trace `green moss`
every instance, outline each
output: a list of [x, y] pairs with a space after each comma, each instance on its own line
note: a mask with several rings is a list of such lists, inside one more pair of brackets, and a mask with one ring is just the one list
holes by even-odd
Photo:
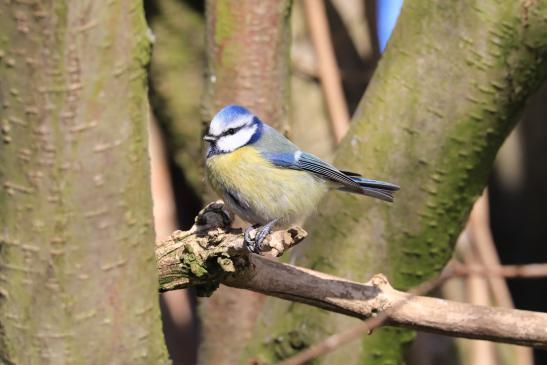
[[235, 27], [238, 25], [231, 13], [230, 6], [230, 0], [218, 0], [214, 3], [216, 4], [215, 11], [215, 16], [214, 37], [216, 44], [221, 45], [233, 35]]
[[225, 77], [232, 77], [237, 68], [241, 66], [238, 61], [241, 58], [242, 48], [246, 46], [240, 41], [241, 34], [238, 35], [240, 39], [233, 39], [240, 18], [233, 16], [230, 4], [231, 0], [217, 0], [215, 10], [214, 40], [216, 45], [219, 49], [220, 54], [217, 60], [222, 63], [215, 66], [216, 73], [215, 77], [222, 83], [221, 79]]
[[185, 268], [194, 275], [199, 278], [204, 276], [208, 274], [207, 269], [203, 261], [193, 254], [191, 246], [187, 245], [182, 256], [181, 260], [181, 264], [183, 268]]
[[[362, 362], [366, 364], [381, 365], [397, 365], [402, 363], [403, 359], [403, 353], [400, 348], [405, 348], [411, 343], [415, 336], [415, 332], [406, 329], [385, 327], [378, 329], [371, 335], [364, 337], [363, 346], [363, 353], [361, 356]], [[385, 343], [388, 343], [392, 346], [386, 346]]]

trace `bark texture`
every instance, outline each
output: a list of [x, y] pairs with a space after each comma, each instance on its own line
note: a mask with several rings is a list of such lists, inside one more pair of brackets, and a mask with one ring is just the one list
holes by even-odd
[[[289, 133], [288, 113], [289, 97], [289, 61], [290, 29], [289, 25], [291, 5], [291, 0], [207, 0], [206, 5], [206, 83], [202, 114], [204, 126], [209, 123], [214, 114], [226, 104], [237, 103], [249, 108], [263, 120], [283, 132]], [[246, 342], [250, 339], [251, 333], [264, 298], [260, 294], [228, 288], [224, 288], [213, 298], [200, 301], [199, 311], [202, 322], [203, 338], [198, 354], [199, 362], [203, 364], [234, 364], [238, 362]]]
[[291, 1], [259, 0], [207, 0], [207, 23], [206, 47], [207, 53], [207, 83], [204, 106], [204, 122], [209, 123], [213, 115], [226, 104], [239, 103], [249, 108], [267, 123], [285, 133], [289, 132], [288, 114], [289, 96], [289, 79], [290, 21]]
[[[366, 281], [374, 272], [383, 271], [397, 288], [409, 288], [439, 272], [451, 255], [454, 242], [474, 201], [484, 186], [497, 150], [514, 125], [527, 99], [547, 74], [547, 1], [480, 1], [448, 2], [414, 1], [405, 3], [393, 36], [354, 119], [349, 133], [340, 146], [334, 162], [341, 168], [397, 183], [402, 187], [393, 206], [348, 194], [330, 194], [318, 208], [319, 213], [308, 222], [310, 238], [296, 257], [295, 264], [358, 281]], [[349, 322], [337, 315], [298, 305], [269, 300], [243, 363], [252, 360], [262, 364], [274, 363], [297, 351], [290, 336], [297, 336], [302, 347], [349, 326]], [[401, 346], [411, 340], [412, 334], [395, 329], [381, 330], [366, 339], [362, 347], [356, 345], [325, 357], [321, 363], [370, 364], [395, 364], [401, 361]]]
[[123, 0], [117, 1], [4, 1], [0, 4], [0, 117], [2, 135], [0, 146], [0, 316], [0, 362], [4, 364], [163, 364], [168, 362], [161, 331], [153, 250], [153, 245], [141, 243], [153, 239], [146, 132], [148, 113], [145, 68], [149, 59], [150, 44], [141, 1]]

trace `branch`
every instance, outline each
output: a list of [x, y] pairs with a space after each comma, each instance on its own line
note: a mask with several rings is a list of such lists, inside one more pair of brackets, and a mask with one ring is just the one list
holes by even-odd
[[329, 28], [324, 1], [322, 0], [305, 0], [304, 7], [312, 41], [314, 46], [318, 67], [319, 75], [330, 117], [330, 120], [337, 144], [343, 138], [349, 128], [350, 120], [341, 80], [339, 69], [337, 64], [333, 45], [331, 41]]
[[[341, 346], [357, 339], [366, 333], [371, 334], [373, 330], [381, 326], [388, 318], [389, 312], [384, 311], [363, 321], [357, 325], [328, 337], [281, 362], [277, 365], [299, 365], [307, 362], [325, 354], [336, 350]], [[447, 279], [451, 277], [453, 272], [445, 269], [439, 277], [433, 278], [423, 283], [409, 291], [407, 301], [418, 295], [424, 294], [436, 288], [440, 285]], [[391, 311], [401, 306], [406, 302], [402, 301], [391, 308]]]
[[[196, 286], [205, 290], [204, 294], [210, 294], [220, 283], [310, 305], [331, 311], [362, 319], [386, 312], [386, 324], [439, 333], [452, 336], [481, 339], [543, 348], [547, 348], [547, 314], [519, 310], [473, 305], [420, 296], [416, 296], [393, 289], [384, 275], [378, 274], [366, 283], [362, 284], [311, 270], [277, 262], [248, 252], [243, 242], [241, 231], [228, 228], [233, 218], [219, 201], [205, 208], [196, 219], [196, 225], [186, 232], [177, 231], [167, 240], [159, 243], [156, 250], [160, 280], [160, 291]], [[265, 240], [265, 254], [276, 256], [301, 241], [306, 233], [297, 227], [289, 230], [275, 232]]]
[[[156, 256], [160, 281], [160, 292], [190, 287], [193, 286], [207, 290], [200, 295], [209, 295], [222, 281], [227, 280], [228, 276], [237, 273], [238, 277], [243, 277], [251, 265], [249, 252], [244, 243], [241, 229], [233, 229], [229, 227], [233, 221], [233, 215], [224, 206], [223, 202], [219, 201], [210, 204], [202, 210], [196, 218], [194, 226], [188, 231], [176, 231], [166, 240], [158, 243], [156, 249]], [[297, 244], [305, 238], [306, 232], [300, 228], [295, 227], [288, 230], [274, 232], [265, 239], [262, 245], [264, 255], [275, 257], [282, 255], [285, 250]], [[256, 232], [251, 232], [252, 239]]]
[[519, 265], [507, 265], [491, 267], [485, 267], [481, 265], [468, 265], [462, 264], [456, 261], [453, 261], [448, 265], [452, 265], [456, 275], [461, 276], [473, 275], [474, 274], [484, 276], [504, 277], [507, 278], [524, 278], [528, 279], [535, 278], [543, 278], [547, 277], [547, 263], [538, 263]]

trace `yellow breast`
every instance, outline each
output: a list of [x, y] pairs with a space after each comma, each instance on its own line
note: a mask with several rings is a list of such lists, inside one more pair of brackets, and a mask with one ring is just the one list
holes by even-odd
[[[312, 211], [327, 189], [326, 183], [303, 171], [276, 167], [267, 160], [253, 147], [245, 146], [227, 154], [222, 154], [210, 157], [206, 162], [208, 179], [214, 189], [224, 198], [227, 193], [236, 194], [248, 207], [248, 214], [236, 212], [251, 223], [263, 223], [276, 219], [280, 219], [280, 223], [286, 224], [301, 216], [305, 215]], [[255, 218], [256, 222], [252, 222], [250, 217]]]

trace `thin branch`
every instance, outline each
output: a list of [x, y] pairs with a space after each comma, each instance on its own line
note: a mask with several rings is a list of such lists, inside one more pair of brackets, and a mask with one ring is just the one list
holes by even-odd
[[[475, 204], [470, 215], [468, 225], [468, 230], [471, 244], [478, 254], [480, 261], [487, 267], [495, 269], [500, 267], [501, 265], [490, 229], [489, 214], [488, 198], [486, 190]], [[506, 282], [503, 277], [495, 276], [489, 276], [488, 281], [496, 302], [498, 305], [509, 308], [515, 307]]]
[[[315, 344], [295, 355], [281, 362], [277, 365], [299, 365], [335, 350], [343, 345], [355, 340], [365, 334], [371, 334], [374, 329], [382, 325], [388, 318], [388, 311], [384, 311], [343, 332], [332, 335], [322, 341]], [[398, 308], [415, 296], [427, 293], [442, 284], [444, 281], [452, 276], [452, 272], [446, 269], [441, 276], [429, 280], [408, 292], [410, 294], [407, 299], [396, 304], [393, 309]]]
[[[466, 287], [467, 301], [472, 304], [479, 305], [491, 305], [491, 300], [487, 278], [476, 274], [471, 274], [466, 277], [465, 283]], [[471, 341], [469, 345], [470, 347], [470, 357], [468, 360], [471, 365], [495, 365], [496, 361], [496, 356], [494, 343], [486, 341]], [[480, 261], [478, 259], [475, 251], [475, 247], [471, 244], [471, 240], [466, 231], [462, 235], [467, 244], [459, 246], [463, 254], [463, 258], [466, 265], [478, 265]]]
[[[363, 319], [384, 311], [388, 311], [387, 324], [440, 333], [452, 336], [483, 339], [495, 341], [547, 348], [547, 314], [542, 313], [474, 305], [418, 296], [408, 300], [410, 295], [393, 289], [383, 275], [377, 274], [369, 282], [362, 284], [353, 282], [314, 271], [272, 261], [255, 255], [250, 255], [250, 262], [252, 269], [244, 274], [233, 276], [223, 282], [228, 285], [253, 290], [285, 299], [306, 303], [317, 307]], [[406, 302], [401, 307], [395, 307], [401, 301]]]
[[[465, 265], [457, 261], [453, 261], [449, 263], [441, 276], [432, 279], [409, 291], [410, 296], [405, 300], [397, 304], [397, 307], [402, 305], [415, 296], [427, 293], [439, 286], [444, 282], [455, 277], [472, 275], [491, 276], [518, 277], [547, 277], [547, 264], [538, 264], [507, 266], [498, 266], [494, 268], [490, 268], [479, 265]], [[345, 331], [332, 335], [290, 358], [285, 360], [277, 365], [299, 365], [333, 351], [365, 334], [370, 334], [376, 328], [382, 325], [388, 318], [388, 311], [383, 311], [379, 315], [370, 318], [355, 326]]]
[[485, 267], [481, 265], [465, 265], [454, 260], [450, 265], [452, 265], [456, 276], [466, 276], [474, 274], [489, 277], [522, 278], [530, 279], [531, 278], [543, 278], [547, 277], [547, 263], [539, 263], [519, 265], [506, 265], [494, 267]]
[[[463, 235], [468, 238], [469, 244], [467, 251], [476, 253], [478, 255], [467, 255], [466, 261], [475, 261], [484, 267], [495, 270], [500, 270], [501, 264], [490, 227], [488, 194], [486, 188], [481, 197], [476, 201], [470, 214], [467, 226]], [[511, 308], [515, 307], [506, 281], [504, 277], [499, 275], [489, 275], [484, 277], [491, 291], [480, 289], [480, 294], [476, 294], [474, 298], [480, 297], [484, 295], [492, 295], [492, 303], [502, 307]], [[492, 345], [485, 342], [477, 341], [472, 344], [483, 351], [473, 351], [474, 363], [479, 364], [495, 363], [495, 351]], [[533, 356], [532, 349], [525, 347], [518, 346], [511, 349], [515, 355], [515, 365], [528, 365], [533, 364]], [[476, 272], [471, 274], [469, 281], [472, 280], [481, 287], [483, 282], [478, 276], [485, 276]], [[473, 304], [489, 304], [488, 299], [486, 303], [476, 303], [472, 301]]]
[[[393, 289], [382, 274], [375, 275], [369, 282], [362, 284], [311, 270], [277, 262], [249, 253], [244, 244], [241, 231], [229, 229], [232, 219], [221, 202], [207, 206], [196, 219], [196, 225], [188, 232], [174, 232], [170, 239], [159, 243], [156, 249], [160, 286], [160, 292], [194, 285], [201, 289], [203, 294], [210, 294], [220, 283], [310, 305], [362, 319], [366, 319], [383, 312], [387, 313], [386, 324], [439, 333], [452, 336], [483, 339], [543, 348], [547, 348], [547, 314], [527, 311], [473, 305], [420, 296], [416, 296]], [[266, 239], [264, 250], [269, 254], [277, 255], [301, 241], [306, 235], [299, 227], [285, 231], [275, 232]]]
[[[500, 276], [508, 278], [536, 278], [547, 277], [547, 264], [509, 265], [492, 268], [485, 267], [481, 265], [465, 265], [457, 261], [452, 261], [448, 265], [442, 276], [424, 283], [425, 284], [408, 292], [416, 295], [420, 295], [426, 293], [435, 288], [447, 280], [457, 277], [473, 275], [488, 276]], [[317, 357], [333, 351], [341, 346], [354, 340], [380, 326], [387, 317], [387, 312], [382, 312], [377, 317], [372, 317], [353, 327], [345, 331], [331, 336], [279, 364], [280, 365], [293, 365], [302, 364]]]
[[329, 113], [332, 126], [336, 141], [339, 142], [346, 133], [349, 127], [350, 119], [342, 87], [340, 75], [336, 60], [333, 46], [331, 41], [324, 0], [304, 0], [304, 8], [310, 31], [311, 38], [315, 49], [318, 62], [318, 70]]

